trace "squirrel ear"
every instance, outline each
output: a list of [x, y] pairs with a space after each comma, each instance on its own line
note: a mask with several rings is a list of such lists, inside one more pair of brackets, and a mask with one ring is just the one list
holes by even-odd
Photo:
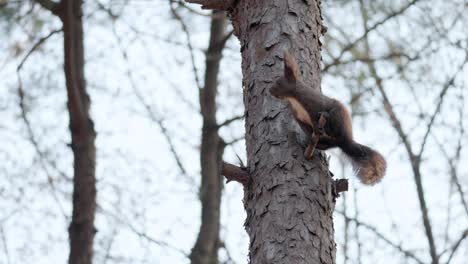
[[284, 72], [285, 78], [289, 81], [296, 81], [300, 80], [301, 77], [298, 64], [297, 63], [294, 58], [289, 52], [285, 51], [284, 54]]

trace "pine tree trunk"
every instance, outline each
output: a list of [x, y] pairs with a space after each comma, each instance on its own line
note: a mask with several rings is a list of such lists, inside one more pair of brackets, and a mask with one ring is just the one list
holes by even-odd
[[319, 38], [323, 31], [320, 10], [320, 2], [316, 0], [267, 0], [239, 0], [231, 11], [231, 15], [236, 35], [241, 43], [244, 98], [246, 110], [246, 138], [248, 166], [252, 181], [245, 193], [245, 207], [248, 215], [245, 224], [250, 240], [249, 252], [250, 262], [254, 264], [273, 263], [321, 263], [328, 264], [335, 263], [335, 247], [332, 217], [334, 206], [330, 177], [325, 156], [315, 154], [312, 161], [305, 161], [303, 154], [304, 148], [299, 145], [296, 135], [302, 133], [285, 104], [274, 99], [268, 92], [269, 87], [283, 74], [282, 54], [286, 49], [296, 58], [300, 66], [304, 80], [313, 89], [320, 89], [320, 67], [321, 59]]

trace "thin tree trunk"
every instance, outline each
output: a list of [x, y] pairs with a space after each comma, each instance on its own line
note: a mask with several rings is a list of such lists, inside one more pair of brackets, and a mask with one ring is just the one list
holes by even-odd
[[200, 104], [203, 121], [200, 158], [201, 166], [201, 176], [200, 197], [202, 210], [201, 217], [201, 224], [197, 240], [192, 250], [190, 257], [192, 264], [218, 264], [218, 259], [221, 195], [223, 183], [220, 174], [224, 147], [224, 143], [219, 136], [216, 118], [216, 99], [218, 80], [219, 66], [224, 45], [226, 17], [223, 12], [216, 11], [212, 13], [209, 45], [206, 55], [206, 64], [204, 88], [200, 92]]
[[325, 157], [321, 155], [315, 155], [311, 162], [305, 160], [303, 154], [304, 149], [298, 144], [295, 134], [302, 133], [285, 104], [273, 99], [268, 92], [269, 87], [283, 74], [282, 54], [286, 49], [298, 60], [305, 82], [313, 89], [320, 89], [320, 66], [321, 60], [319, 39], [323, 31], [319, 0], [302, 1], [266, 0], [252, 0], [250, 1], [238, 1], [231, 14], [235, 32], [241, 43], [244, 98], [246, 110], [246, 138], [248, 166], [252, 181], [245, 193], [245, 206], [247, 213], [245, 225], [250, 238], [249, 254], [251, 263], [335, 263], [336, 246], [334, 240], [334, 231], [332, 217], [334, 206], [331, 184]]
[[64, 68], [68, 101], [67, 105], [69, 114], [69, 126], [72, 140], [71, 145], [74, 161], [73, 194], [73, 206], [72, 219], [69, 229], [70, 250], [69, 259], [69, 264], [92, 264], [93, 248], [93, 243], [95, 231], [94, 225], [96, 202], [96, 180], [95, 176], [96, 156], [95, 140], [96, 134], [89, 111], [90, 107], [90, 99], [86, 91], [86, 84], [84, 74], [84, 59], [82, 11], [83, 0], [62, 0], [58, 2], [50, 0], [34, 0], [41, 6], [60, 18], [63, 24], [64, 44]]
[[93, 241], [95, 232], [94, 223], [96, 203], [96, 186], [95, 171], [96, 159], [95, 138], [96, 134], [89, 114], [90, 100], [86, 91], [86, 87], [84, 75], [84, 59], [82, 13], [82, 0], [63, 0], [63, 7], [60, 17], [63, 23], [64, 39], [64, 66], [66, 81], [68, 100], [68, 108], [70, 120], [70, 127], [72, 142], [71, 146], [74, 156], [74, 175], [73, 206], [72, 221], [69, 227], [70, 250], [69, 259], [69, 264], [87, 264], [92, 263], [93, 247]]

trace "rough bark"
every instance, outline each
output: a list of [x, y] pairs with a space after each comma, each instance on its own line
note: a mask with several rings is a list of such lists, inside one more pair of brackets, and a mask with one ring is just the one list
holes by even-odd
[[219, 8], [230, 12], [235, 34], [239, 39], [241, 44], [244, 100], [246, 111], [246, 138], [248, 165], [250, 181], [245, 191], [244, 203], [247, 214], [245, 226], [250, 239], [249, 251], [250, 263], [335, 263], [336, 246], [333, 238], [334, 234], [332, 216], [334, 205], [333, 181], [331, 180], [325, 156], [319, 153], [310, 161], [304, 160], [303, 149], [298, 143], [298, 134], [303, 135], [301, 130], [284, 104], [273, 99], [268, 93], [268, 89], [283, 73], [282, 55], [286, 49], [299, 61], [304, 81], [310, 85], [311, 89], [320, 89], [320, 37], [325, 30], [320, 15], [320, 0], [249, 0], [225, 1], [230, 5], [218, 7], [218, 0], [189, 0], [201, 4], [206, 8]]
[[93, 247], [93, 241], [95, 232], [94, 223], [96, 203], [96, 190], [95, 167], [96, 159], [95, 138], [96, 134], [93, 125], [89, 112], [90, 104], [90, 100], [86, 91], [86, 87], [84, 75], [84, 59], [82, 13], [82, 0], [62, 0], [63, 8], [60, 17], [63, 23], [64, 41], [64, 66], [68, 100], [67, 104], [69, 113], [71, 137], [72, 139], [71, 147], [74, 155], [73, 204], [72, 220], [69, 229], [70, 248], [69, 261], [70, 264], [83, 264], [92, 263]]
[[218, 80], [219, 66], [222, 54], [224, 44], [226, 17], [222, 12], [214, 11], [212, 17], [211, 22], [209, 46], [206, 53], [206, 63], [204, 88], [200, 92], [200, 104], [203, 121], [200, 158], [201, 166], [201, 176], [200, 197], [202, 210], [201, 215], [201, 224], [196, 242], [192, 250], [190, 257], [192, 264], [218, 264], [218, 258], [220, 219], [221, 194], [223, 184], [221, 175], [222, 159], [224, 144], [218, 133], [218, 125], [216, 119], [216, 99]]
[[282, 53], [287, 50], [297, 59], [305, 82], [313, 89], [320, 89], [320, 37], [324, 31], [320, 11], [320, 2], [316, 0], [303, 1], [299, 0], [257, 0], [241, 1], [231, 8], [231, 15], [236, 35], [241, 43], [244, 98], [246, 110], [246, 141], [249, 172], [251, 176], [251, 183], [246, 191], [244, 200], [247, 213], [245, 225], [250, 238], [249, 254], [251, 263], [335, 263], [335, 255], [336, 249], [332, 217], [334, 206], [332, 184], [328, 171], [326, 159], [322, 154], [314, 155], [313, 161], [305, 161], [303, 154], [304, 150], [297, 142], [296, 135], [302, 133], [285, 104], [274, 99], [267, 93], [268, 89], [283, 73]]

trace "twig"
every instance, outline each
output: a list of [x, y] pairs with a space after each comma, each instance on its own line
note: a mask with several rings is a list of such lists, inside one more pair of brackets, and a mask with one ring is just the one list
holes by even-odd
[[465, 229], [461, 236], [453, 245], [451, 249], [451, 252], [449, 256], [447, 261], [445, 262], [448, 264], [450, 263], [457, 250], [463, 241], [468, 235], [468, 229]]
[[129, 67], [129, 60], [128, 55], [126, 51], [122, 46], [121, 39], [117, 33], [115, 28], [115, 24], [113, 24], [113, 32], [120, 50], [123, 58], [126, 62], [127, 67], [126, 72], [131, 85], [132, 90], [133, 90], [135, 95], [140, 102], [144, 107], [150, 119], [154, 121], [159, 127], [169, 146], [169, 148], [173, 156], [180, 171], [183, 175], [187, 176], [187, 171], [184, 166], [175, 148], [172, 138], [167, 130], [167, 129], [163, 123], [163, 119], [156, 116], [150, 105], [145, 101], [144, 97], [137, 88], [134, 80], [133, 75]]
[[223, 264], [234, 264], [235, 262], [233, 258], [232, 258], [230, 253], [224, 241], [219, 241], [219, 248], [222, 249], [220, 248], [224, 249], [224, 250], [226, 254], [227, 260], [226, 260], [220, 263]]
[[58, 29], [56, 29], [51, 31], [48, 35], [45, 36], [40, 38], [30, 49], [20, 62], [18, 66], [17, 67], [16, 71], [19, 72], [22, 68], [24, 64], [31, 54], [47, 40], [55, 34], [61, 32], [62, 32], [62, 28]]
[[66, 221], [68, 221], [68, 217], [63, 208], [57, 195], [53, 177], [51, 175], [47, 167], [46, 162], [52, 165], [60, 175], [66, 179], [69, 179], [64, 173], [59, 170], [53, 162], [48, 160], [45, 153], [40, 149], [39, 144], [36, 139], [30, 122], [28, 117], [25, 103], [24, 98], [25, 94], [23, 89], [21, 75], [21, 70], [27, 60], [32, 53], [38, 48], [47, 40], [56, 33], [61, 32], [61, 29], [57, 30], [53, 30], [47, 35], [39, 39], [31, 48], [26, 54], [20, 62], [16, 69], [16, 71], [18, 82], [18, 89], [19, 104], [21, 111], [21, 116], [26, 126], [30, 141], [34, 148], [39, 158], [40, 164], [47, 176], [47, 180], [48, 184], [51, 189], [51, 193], [53, 198], [57, 204], [61, 213]]
[[345, 46], [337, 57], [333, 59], [333, 61], [323, 69], [324, 72], [328, 71], [329, 67], [336, 66], [346, 52], [350, 50], [358, 43], [367, 37], [369, 33], [376, 29], [380, 26], [384, 24], [391, 19], [397, 16], [402, 14], [409, 8], [418, 2], [420, 0], [413, 0], [403, 7], [397, 11], [394, 12], [390, 14], [386, 17], [372, 25], [372, 26], [366, 28], [363, 35], [362, 35], [356, 39]]
[[180, 16], [172, 5], [171, 2], [173, 1], [169, 0], [170, 2], [169, 4], [171, 12], [173, 15], [179, 22], [184, 33], [185, 33], [187, 40], [187, 47], [189, 51], [192, 67], [193, 72], [196, 84], [199, 90], [203, 89], [202, 88], [201, 82], [198, 75], [198, 71], [195, 60], [194, 49], [191, 40], [190, 32], [182, 17]]
[[433, 126], [435, 120], [439, 112], [440, 112], [445, 95], [450, 87], [453, 85], [456, 78], [459, 72], [463, 70], [464, 67], [468, 60], [468, 52], [466, 52], [465, 55], [465, 59], [463, 63], [459, 66], [457, 70], [454, 74], [443, 86], [441, 91], [438, 96], [439, 100], [439, 101], [433, 113], [427, 126], [426, 132], [423, 138], [418, 156], [421, 157], [421, 156], [423, 152], [429, 135]]
[[[357, 263], [360, 264], [362, 263], [362, 245], [360, 237], [360, 232], [359, 228], [360, 226], [356, 221], [355, 223], [355, 237], [357, 248], [356, 246], [357, 252]], [[360, 218], [359, 217], [358, 195], [358, 190], [356, 186], [357, 185], [353, 185], [353, 193], [354, 191], [353, 197], [354, 217], [356, 219]]]
[[170, 3], [175, 3], [179, 5], [179, 6], [184, 8], [190, 12], [197, 15], [201, 16], [205, 16], [206, 17], [210, 16], [211, 14], [205, 12], [201, 12], [192, 8], [188, 5], [187, 4], [184, 0], [169, 0], [172, 2]]
[[137, 228], [130, 224], [130, 221], [121, 219], [121, 218], [107, 210], [98, 205], [97, 209], [104, 213], [113, 218], [119, 223], [122, 225], [126, 226], [128, 229], [141, 238], [143, 238], [148, 241], [157, 245], [174, 251], [182, 255], [186, 258], [189, 258], [189, 254], [188, 254], [184, 251], [164, 241], [158, 240], [141, 231], [140, 232]]
[[416, 256], [410, 251], [406, 250], [400, 245], [395, 243], [388, 238], [380, 232], [374, 227], [355, 218], [350, 217], [340, 211], [336, 211], [339, 213], [345, 218], [345, 220], [354, 222], [357, 226], [360, 226], [370, 231], [379, 238], [398, 251], [407, 257], [408, 257], [420, 264], [424, 264], [426, 262], [424, 262]]
[[230, 146], [236, 143], [245, 139], [245, 135], [242, 135], [242, 136], [235, 138], [230, 141], [226, 142], [225, 143], [226, 146]]
[[454, 158], [450, 158], [449, 155], [443, 146], [443, 144], [434, 136], [433, 135], [434, 140], [443, 154], [447, 160], [449, 167], [450, 174], [451, 178], [451, 180], [455, 185], [460, 196], [460, 199], [465, 211], [465, 212], [468, 217], [468, 205], [465, 199], [465, 195], [461, 184], [459, 180], [456, 166], [454, 161], [455, 159], [458, 161], [460, 157], [461, 148], [462, 144], [462, 140], [461, 140], [464, 134], [465, 133], [462, 133], [459, 139], [456, 154]]
[[243, 119], [246, 116], [244, 115], [238, 115], [240, 116], [235, 116], [226, 120], [219, 124], [218, 125], [217, 127], [220, 128], [228, 125], [235, 121]]
[[4, 251], [7, 261], [8, 264], [12, 263], [11, 262], [8, 247], [6, 236], [4, 232], [3, 226], [1, 224], [0, 227], [0, 233], [2, 241]]

